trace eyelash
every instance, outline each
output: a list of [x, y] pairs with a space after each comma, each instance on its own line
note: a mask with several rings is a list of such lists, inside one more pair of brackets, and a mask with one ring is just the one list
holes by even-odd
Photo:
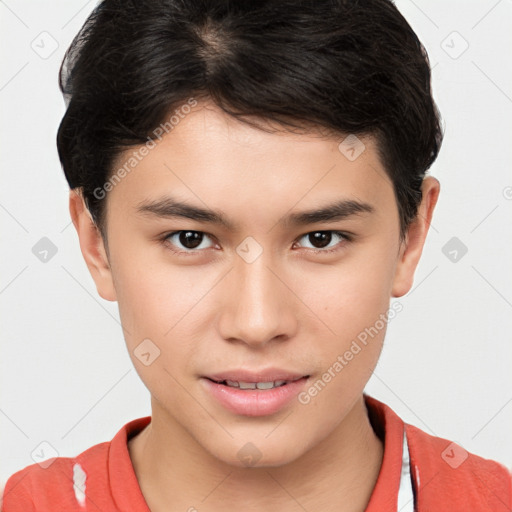
[[[297, 241], [308, 235], [315, 233], [332, 233], [344, 239], [334, 247], [329, 249], [316, 249], [306, 248], [307, 250], [316, 254], [323, 253], [321, 254], [337, 252], [344, 247], [343, 241], [348, 242], [352, 242], [352, 236], [345, 232], [333, 230], [318, 230], [316, 231], [308, 232], [298, 237]], [[201, 233], [213, 239], [213, 236], [201, 231], [191, 230], [177, 230], [179, 231], [174, 231], [163, 236], [161, 240], [164, 245], [170, 249], [173, 253], [181, 255], [194, 255], [205, 249], [192, 249], [185, 251], [180, 251], [173, 248], [173, 244], [169, 240], [169, 238], [177, 234], [190, 231], [196, 233]]]

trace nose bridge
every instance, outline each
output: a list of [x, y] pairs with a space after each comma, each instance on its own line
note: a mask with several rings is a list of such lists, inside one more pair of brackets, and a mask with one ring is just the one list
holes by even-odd
[[[286, 300], [287, 288], [276, 275], [280, 273], [272, 263], [270, 254], [262, 251], [253, 259], [242, 256], [235, 261], [232, 277], [231, 296], [228, 300], [228, 305], [223, 317], [224, 337], [232, 339], [238, 339], [252, 345], [263, 345], [277, 336], [288, 336], [292, 334], [294, 318], [291, 310], [292, 306], [290, 300]], [[254, 248], [249, 245], [246, 254], [251, 254], [254, 258]]]

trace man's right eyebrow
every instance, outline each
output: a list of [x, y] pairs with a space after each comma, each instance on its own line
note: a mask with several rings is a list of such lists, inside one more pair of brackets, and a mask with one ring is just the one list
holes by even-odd
[[194, 205], [187, 204], [169, 196], [166, 196], [155, 200], [140, 202], [136, 209], [140, 213], [165, 218], [185, 218], [201, 222], [220, 225], [229, 230], [234, 230], [234, 226], [225, 216], [223, 212], [213, 210]]

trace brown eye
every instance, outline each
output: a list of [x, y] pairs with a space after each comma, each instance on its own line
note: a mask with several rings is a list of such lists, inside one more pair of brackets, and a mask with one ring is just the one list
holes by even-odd
[[329, 230], [325, 231], [317, 231], [308, 233], [302, 236], [300, 239], [306, 239], [311, 245], [311, 247], [305, 247], [315, 250], [318, 252], [330, 252], [337, 249], [337, 247], [345, 241], [349, 241], [349, 237], [342, 232]]
[[333, 235], [329, 232], [323, 231], [318, 231], [320, 232], [315, 232], [308, 234], [308, 239], [312, 244], [316, 248], [323, 248], [329, 245]]
[[206, 239], [207, 235], [203, 232], [197, 231], [181, 230], [183, 231], [177, 231], [170, 234], [165, 237], [165, 241], [178, 249], [186, 249], [181, 251], [178, 250], [177, 252], [187, 252], [200, 249], [208, 248], [208, 246], [204, 247], [202, 242]]
[[201, 233], [193, 231], [181, 231], [178, 238], [180, 243], [185, 247], [189, 249], [193, 249], [197, 248], [200, 244], [202, 240], [203, 236]]

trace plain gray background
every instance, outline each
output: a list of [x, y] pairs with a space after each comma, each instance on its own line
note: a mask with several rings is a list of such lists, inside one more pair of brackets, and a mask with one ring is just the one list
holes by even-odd
[[[512, 46], [512, 1], [401, 0], [396, 3], [427, 48], [432, 64], [434, 93], [444, 120], [445, 140], [440, 155], [430, 172], [441, 181], [441, 195], [413, 290], [400, 300], [404, 310], [390, 323], [382, 357], [366, 391], [389, 405], [405, 420], [430, 433], [459, 443], [468, 451], [512, 465], [512, 268], [512, 174], [509, 167], [512, 160], [512, 69], [510, 53]], [[0, 126], [1, 156], [0, 219], [2, 247], [0, 269], [1, 346], [0, 453], [0, 483], [17, 470], [35, 462], [31, 455], [43, 447], [52, 456], [50, 444], [59, 456], [72, 456], [97, 443], [110, 440], [127, 421], [150, 414], [149, 395], [129, 361], [118, 319], [117, 304], [101, 300], [84, 263], [68, 211], [68, 189], [56, 154], [55, 135], [65, 107], [56, 83], [61, 56], [97, 2], [5, 0], [0, 2], [1, 64], [0, 87]], [[41, 238], [47, 237], [54, 247], [41, 262]]]

